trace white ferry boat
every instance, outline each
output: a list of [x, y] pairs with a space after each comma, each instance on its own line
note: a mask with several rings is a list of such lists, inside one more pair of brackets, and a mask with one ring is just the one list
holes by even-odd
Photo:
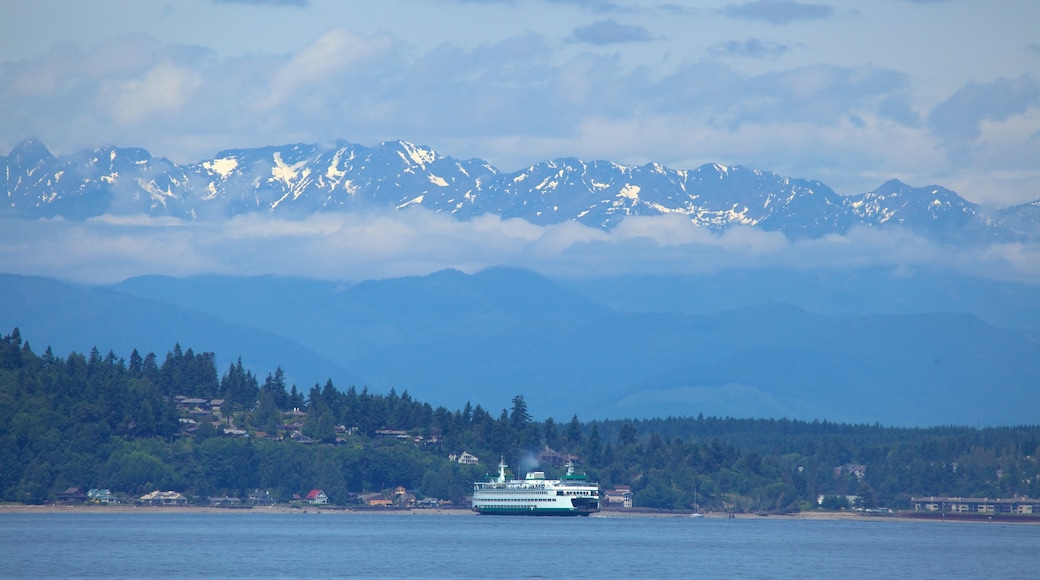
[[543, 471], [528, 472], [524, 480], [506, 480], [506, 464], [500, 461], [498, 477], [488, 476], [487, 481], [475, 482], [471, 509], [481, 514], [512, 515], [577, 515], [586, 516], [599, 510], [599, 489], [597, 483], [589, 482], [585, 474], [576, 474], [572, 463], [567, 464], [567, 472], [558, 480], [547, 480]]

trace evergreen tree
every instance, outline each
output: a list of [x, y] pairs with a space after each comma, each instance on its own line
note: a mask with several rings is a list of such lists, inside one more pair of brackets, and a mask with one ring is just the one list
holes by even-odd
[[621, 427], [618, 436], [618, 446], [626, 446], [635, 444], [637, 440], [637, 436], [635, 428], [630, 421], [626, 421]]
[[565, 431], [564, 436], [565, 442], [569, 449], [575, 450], [580, 448], [582, 444], [581, 423], [576, 414], [575, 414], [567, 425]]
[[583, 448], [584, 461], [588, 465], [599, 465], [601, 457], [602, 448], [602, 444], [599, 433], [598, 425], [594, 420], [589, 427], [589, 434]]
[[528, 412], [526, 403], [522, 395], [515, 395], [512, 400], [512, 410], [509, 416], [511, 427], [515, 430], [522, 431], [531, 420], [531, 418]]

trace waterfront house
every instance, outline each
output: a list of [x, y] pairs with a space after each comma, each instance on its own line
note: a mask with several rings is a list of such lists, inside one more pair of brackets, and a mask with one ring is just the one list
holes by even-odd
[[58, 501], [65, 503], [78, 503], [86, 501], [89, 497], [83, 493], [79, 487], [68, 487], [65, 491], [58, 495]]
[[325, 492], [319, 489], [313, 489], [305, 496], [304, 500], [314, 505], [323, 505], [329, 503], [329, 499]]
[[633, 507], [633, 494], [629, 486], [616, 486], [615, 489], [604, 492], [604, 497], [605, 503], [612, 507], [620, 507], [629, 508]]
[[88, 500], [93, 503], [108, 504], [117, 503], [117, 499], [109, 489], [99, 489], [95, 488], [89, 490], [87, 493]]
[[257, 489], [247, 495], [250, 504], [256, 506], [271, 506], [276, 503], [275, 499], [271, 496], [270, 491]]
[[171, 491], [159, 491], [157, 490], [139, 497], [138, 503], [149, 505], [174, 506], [180, 506], [188, 504], [188, 499], [179, 492]]
[[912, 497], [911, 501], [914, 511], [972, 514], [1010, 514], [1027, 515], [1040, 514], [1040, 499], [1035, 499], [1022, 497], [1006, 499], [943, 497]]

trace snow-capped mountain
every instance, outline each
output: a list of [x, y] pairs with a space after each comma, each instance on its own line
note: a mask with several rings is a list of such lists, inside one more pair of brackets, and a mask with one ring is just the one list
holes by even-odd
[[487, 213], [546, 225], [570, 220], [609, 230], [628, 216], [685, 215], [695, 224], [717, 230], [741, 224], [784, 233], [792, 237], [814, 237], [843, 232], [856, 225], [882, 228], [899, 227], [934, 237], [964, 240], [1040, 240], [1040, 201], [988, 214], [950, 190], [937, 186], [915, 188], [893, 180], [870, 192], [844, 198], [820, 182], [783, 177], [769, 172], [710, 164], [691, 170], [675, 170], [656, 164], [633, 166], [568, 158], [544, 162], [507, 174], [480, 159], [459, 160], [404, 141], [385, 142], [373, 147], [341, 142], [328, 146], [302, 144], [221, 151], [212, 159], [182, 166], [138, 148], [107, 147], [55, 158], [39, 140], [27, 139], [0, 160], [6, 198], [0, 213], [28, 217], [55, 216], [78, 219], [105, 214], [147, 214], [197, 220], [223, 219], [245, 212], [269, 212], [289, 216], [324, 211], [348, 211], [371, 207], [405, 208], [419, 206], [465, 219]]

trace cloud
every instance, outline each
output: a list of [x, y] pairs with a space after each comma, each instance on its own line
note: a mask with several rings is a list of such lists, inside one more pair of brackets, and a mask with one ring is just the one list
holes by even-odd
[[652, 40], [653, 36], [644, 26], [622, 24], [612, 19], [598, 20], [591, 24], [573, 29], [572, 38], [577, 41], [597, 45], [604, 45], [617, 43], [640, 42]]
[[294, 55], [279, 68], [271, 80], [268, 94], [256, 105], [261, 109], [268, 109], [281, 105], [290, 99], [303, 94], [311, 93], [317, 87], [331, 82], [335, 83], [350, 68], [374, 59], [386, 53], [392, 48], [393, 42], [387, 37], [361, 37], [341, 28], [335, 28], [326, 32], [300, 52]]
[[855, 229], [847, 235], [792, 242], [779, 233], [739, 227], [717, 234], [675, 215], [629, 218], [611, 233], [570, 222], [546, 227], [488, 215], [466, 222], [419, 208], [402, 211], [316, 214], [296, 221], [263, 214], [240, 215], [226, 222], [202, 223], [143, 217], [83, 221], [0, 219], [0, 271], [90, 283], [113, 283], [135, 275], [160, 274], [183, 277], [197, 274], [276, 275], [349, 281], [424, 274], [446, 268], [472, 272], [494, 265], [523, 267], [560, 277], [588, 277], [631, 273], [654, 274], [691, 274], [760, 267], [835, 268], [886, 266], [923, 267], [1040, 283], [1040, 245], [1010, 244], [969, 247], [943, 245], [905, 232]]
[[828, 4], [804, 3], [789, 0], [758, 0], [739, 4], [730, 4], [722, 9], [722, 14], [733, 18], [762, 21], [779, 25], [789, 24], [796, 21], [815, 20], [829, 18], [834, 12], [833, 8]]
[[149, 116], [178, 112], [202, 84], [202, 78], [196, 71], [164, 61], [144, 73], [141, 77], [125, 81], [113, 89], [110, 101], [112, 105], [111, 114], [116, 121], [122, 124], [133, 124]]
[[1040, 88], [1029, 73], [1014, 79], [1000, 78], [988, 83], [969, 83], [933, 109], [927, 119], [929, 128], [940, 140], [954, 162], [964, 162], [970, 158], [975, 142], [982, 132], [982, 122], [987, 121], [1004, 121], [1037, 106], [1040, 102]]
[[743, 41], [733, 40], [718, 43], [709, 49], [709, 53], [716, 56], [730, 56], [754, 58], [760, 58], [780, 56], [788, 52], [789, 46], [779, 43], [762, 40], [757, 38], [750, 37]]

